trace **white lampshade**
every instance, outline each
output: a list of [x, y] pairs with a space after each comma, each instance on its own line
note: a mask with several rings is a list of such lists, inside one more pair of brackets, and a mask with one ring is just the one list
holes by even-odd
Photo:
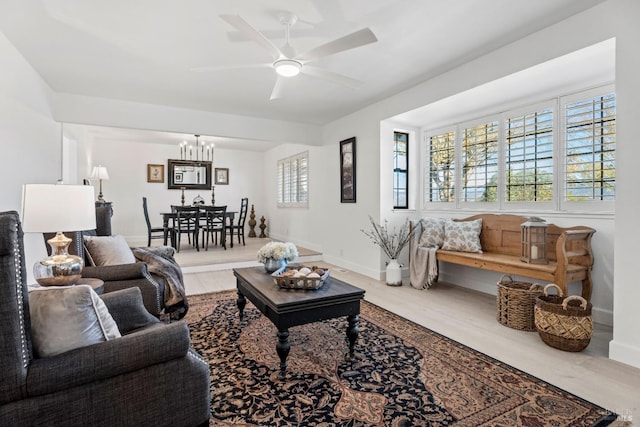
[[106, 167], [99, 165], [93, 167], [90, 179], [94, 179], [107, 180], [109, 179], [109, 176]]
[[23, 188], [22, 203], [22, 224], [24, 232], [38, 232], [42, 233], [64, 231], [78, 231], [96, 229], [96, 219], [93, 188], [89, 186], [77, 185], [49, 184], [25, 184]]

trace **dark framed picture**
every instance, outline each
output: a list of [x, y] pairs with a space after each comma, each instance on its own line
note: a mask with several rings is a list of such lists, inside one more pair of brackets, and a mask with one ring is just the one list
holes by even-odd
[[164, 164], [147, 164], [147, 182], [152, 183], [164, 183]]
[[215, 168], [215, 185], [228, 185], [229, 183], [229, 169], [227, 168]]
[[340, 158], [341, 192], [341, 203], [356, 203], [356, 140], [355, 136], [340, 142]]

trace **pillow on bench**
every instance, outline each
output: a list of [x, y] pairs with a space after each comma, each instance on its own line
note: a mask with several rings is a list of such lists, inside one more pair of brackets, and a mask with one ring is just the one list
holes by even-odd
[[482, 253], [482, 249], [479, 237], [482, 229], [482, 219], [478, 219], [471, 221], [458, 221], [446, 220], [444, 226], [445, 234], [442, 249], [446, 250], [477, 253]]
[[418, 246], [421, 247], [432, 247], [439, 248], [443, 245], [445, 236], [445, 220], [440, 218], [421, 218], [422, 231]]

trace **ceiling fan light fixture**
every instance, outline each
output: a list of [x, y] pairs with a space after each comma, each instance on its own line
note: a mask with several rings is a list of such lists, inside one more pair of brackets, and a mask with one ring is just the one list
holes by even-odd
[[292, 77], [298, 75], [301, 71], [302, 67], [302, 63], [298, 61], [291, 59], [280, 59], [273, 63], [274, 68], [278, 75], [285, 77]]

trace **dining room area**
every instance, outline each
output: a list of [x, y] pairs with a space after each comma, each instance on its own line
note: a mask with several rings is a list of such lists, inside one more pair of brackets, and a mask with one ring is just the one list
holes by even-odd
[[[65, 135], [77, 141], [78, 161], [77, 178], [89, 176], [94, 163], [101, 163], [108, 171], [108, 178], [101, 183], [104, 200], [113, 207], [112, 227], [114, 233], [124, 236], [130, 246], [167, 245], [183, 251], [206, 252], [232, 250], [245, 243], [248, 235], [251, 210], [254, 209], [255, 235], [260, 235], [260, 219], [264, 217], [266, 225], [265, 234], [270, 235], [272, 225], [267, 211], [272, 201], [267, 198], [264, 190], [270, 173], [265, 173], [265, 152], [240, 150], [216, 138], [206, 135], [199, 136], [197, 143], [201, 149], [197, 150], [194, 135], [176, 133], [171, 135], [171, 140], [164, 134], [156, 139], [150, 132], [99, 128], [94, 130], [89, 126], [73, 129], [71, 125], [65, 125]], [[225, 207], [225, 222], [215, 218], [213, 207]], [[196, 225], [193, 212], [187, 221], [184, 217], [196, 204], [198, 220]], [[98, 190], [98, 181], [90, 180], [91, 184]], [[215, 151], [206, 150], [215, 143]], [[178, 222], [178, 210], [183, 211]], [[143, 197], [147, 201], [143, 208]], [[71, 130], [76, 131], [74, 139]]]
[[184, 247], [184, 243], [191, 246], [197, 251], [203, 250], [208, 251], [210, 246], [218, 246], [225, 250], [234, 247], [234, 243], [245, 245], [245, 228], [248, 210], [248, 198], [244, 197], [240, 202], [239, 211], [226, 205], [206, 205], [203, 199], [196, 199], [192, 205], [170, 205], [168, 210], [160, 213], [162, 217], [162, 227], [152, 227], [148, 218], [148, 213], [146, 197], [143, 197], [143, 208], [148, 231], [148, 244], [155, 238], [162, 239], [162, 244], [171, 246], [179, 253]]

